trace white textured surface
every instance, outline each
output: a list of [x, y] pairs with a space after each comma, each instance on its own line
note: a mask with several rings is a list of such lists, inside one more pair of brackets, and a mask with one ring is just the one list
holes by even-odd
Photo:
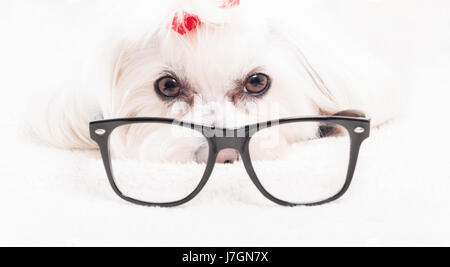
[[[0, 107], [2, 116], [0, 166], [0, 245], [119, 245], [188, 246], [193, 245], [232, 246], [325, 245], [450, 245], [450, 164], [448, 130], [449, 67], [450, 43], [438, 30], [448, 28], [449, 22], [443, 15], [450, 6], [442, 1], [428, 2], [429, 8], [414, 1], [411, 13], [415, 19], [406, 18], [405, 30], [392, 46], [386, 45], [386, 58], [401, 67], [405, 80], [405, 85], [415, 92], [410, 116], [390, 124], [373, 133], [371, 138], [364, 144], [353, 185], [347, 195], [337, 203], [315, 208], [285, 208], [276, 206], [265, 200], [253, 186], [243, 168], [217, 168], [205, 190], [192, 202], [182, 207], [171, 209], [146, 208], [124, 203], [113, 194], [96, 153], [65, 152], [33, 144], [18, 135], [24, 102], [29, 92], [43, 91], [43, 85], [58, 84], [61, 78], [52, 76], [51, 67], [68, 67], [69, 63], [58, 59], [59, 52], [42, 51], [35, 47], [29, 48], [32, 40], [25, 38], [28, 33], [33, 36], [35, 45], [42, 42], [35, 33], [39, 20], [53, 2], [42, 1], [42, 8], [29, 13], [29, 18], [35, 18], [34, 26], [24, 26], [24, 17], [16, 14], [13, 20], [0, 16], [0, 28], [11, 29], [2, 36], [0, 69], [2, 73]], [[8, 11], [9, 1], [1, 4], [0, 14]], [[386, 1], [367, 1], [371, 4]], [[398, 52], [404, 55], [390, 57]]]

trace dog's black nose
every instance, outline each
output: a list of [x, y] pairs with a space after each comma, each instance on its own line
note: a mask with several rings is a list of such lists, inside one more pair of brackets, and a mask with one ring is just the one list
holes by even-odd
[[217, 157], [216, 161], [217, 163], [226, 164], [232, 164], [236, 162], [239, 158], [239, 152], [233, 149], [225, 149], [221, 151], [220, 151]]

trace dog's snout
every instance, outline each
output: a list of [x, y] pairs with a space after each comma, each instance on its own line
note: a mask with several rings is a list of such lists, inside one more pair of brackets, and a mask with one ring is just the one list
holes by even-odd
[[[225, 164], [232, 164], [239, 160], [239, 152], [233, 149], [225, 149], [221, 151], [220, 151], [216, 159], [216, 163]], [[208, 148], [206, 147], [202, 147], [196, 152], [195, 156], [198, 163], [205, 163], [208, 161], [209, 155]]]
[[221, 151], [220, 151], [217, 157], [216, 161], [217, 163], [226, 164], [232, 164], [236, 162], [239, 158], [239, 154], [236, 150], [232, 149], [225, 149]]

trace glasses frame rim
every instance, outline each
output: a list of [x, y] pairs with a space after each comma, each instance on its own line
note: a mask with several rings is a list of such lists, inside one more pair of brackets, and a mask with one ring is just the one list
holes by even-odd
[[[156, 207], [173, 207], [182, 205], [194, 199], [203, 189], [209, 180], [215, 167], [217, 157], [220, 151], [227, 148], [236, 149], [240, 154], [246, 170], [253, 183], [264, 196], [271, 201], [277, 204], [290, 207], [303, 206], [317, 206], [329, 203], [339, 199], [347, 192], [352, 182], [358, 159], [361, 145], [370, 136], [371, 122], [370, 118], [363, 118], [340, 116], [312, 116], [310, 117], [294, 117], [254, 124], [234, 129], [229, 129], [219, 128], [167, 118], [151, 117], [122, 118], [92, 121], [89, 126], [91, 139], [98, 144], [109, 182], [115, 193], [122, 199], [131, 203], [143, 206]], [[327, 199], [311, 203], [295, 203], [281, 200], [269, 193], [264, 187], [257, 176], [253, 166], [249, 150], [249, 145], [253, 135], [262, 130], [280, 125], [299, 122], [327, 122], [341, 126], [348, 131], [350, 139], [350, 156], [346, 180], [342, 189], [335, 195]], [[142, 123], [158, 123], [186, 127], [199, 132], [204, 136], [208, 143], [209, 149], [209, 155], [205, 170], [199, 184], [193, 192], [186, 197], [180, 200], [166, 203], [156, 203], [143, 201], [132, 198], [122, 193], [115, 182], [111, 162], [109, 143], [109, 139], [112, 132], [117, 128], [122, 126]], [[245, 137], [239, 137], [238, 133], [245, 132]], [[232, 132], [234, 137], [229, 137], [225, 134]]]

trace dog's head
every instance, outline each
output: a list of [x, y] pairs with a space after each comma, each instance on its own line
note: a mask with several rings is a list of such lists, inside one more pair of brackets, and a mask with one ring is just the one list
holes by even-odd
[[[326, 86], [298, 47], [276, 22], [264, 19], [242, 7], [226, 8], [222, 6], [207, 6], [200, 9], [186, 8], [168, 17], [156, 31], [138, 41], [123, 43], [118, 51], [115, 63], [111, 94], [111, 117], [164, 117], [224, 128], [235, 128], [251, 123], [268, 121], [291, 116], [318, 115], [323, 107], [332, 106], [332, 98]], [[192, 145], [180, 145], [183, 141], [174, 139], [167, 147], [179, 147], [179, 149], [165, 149], [157, 153], [164, 159], [206, 161], [204, 141], [192, 141]], [[141, 126], [133, 126], [122, 133], [120, 138], [141, 147], [140, 150], [149, 151], [143, 144], [153, 145], [160, 144], [163, 130], [152, 127], [144, 131]], [[229, 151], [219, 156], [219, 161], [227, 161], [236, 159], [237, 155]], [[300, 138], [308, 138], [317, 133], [317, 129], [301, 130]], [[280, 134], [280, 144], [292, 142], [291, 134]]]

